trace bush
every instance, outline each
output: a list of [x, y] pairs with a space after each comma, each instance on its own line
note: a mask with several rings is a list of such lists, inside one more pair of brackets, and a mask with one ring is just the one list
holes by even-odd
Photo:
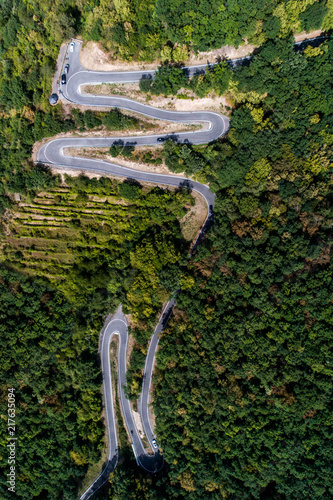
[[118, 140], [120, 141], [115, 141], [111, 147], [110, 147], [109, 151], [112, 157], [116, 157], [120, 154], [121, 154], [123, 150], [124, 144], [122, 140]]
[[187, 86], [188, 80], [183, 70], [179, 68], [175, 67], [165, 66], [161, 66], [158, 70], [155, 75], [155, 79], [151, 88], [151, 92], [156, 95], [160, 94], [169, 95], [175, 95], [180, 88]]
[[96, 113], [95, 113], [90, 110], [88, 110], [84, 112], [84, 122], [87, 128], [90, 129], [101, 126], [102, 122], [102, 120], [98, 117]]
[[135, 148], [134, 144], [126, 143], [127, 144], [123, 147], [122, 154], [125, 157], [131, 157], [133, 152], [134, 152]]
[[121, 122], [122, 114], [117, 110], [119, 109], [113, 109], [109, 112], [104, 114], [102, 119], [103, 125], [110, 129], [120, 129], [121, 127]]
[[148, 93], [151, 89], [152, 83], [152, 79], [151, 75], [143, 75], [139, 83], [139, 87], [142, 92]]
[[141, 191], [141, 186], [127, 181], [125, 181], [119, 185], [119, 192], [122, 197], [127, 199], [129, 200], [133, 200], [137, 199], [140, 195]]

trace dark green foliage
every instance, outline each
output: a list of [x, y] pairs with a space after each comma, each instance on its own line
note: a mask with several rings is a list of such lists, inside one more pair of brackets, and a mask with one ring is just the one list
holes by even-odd
[[134, 200], [138, 198], [140, 194], [141, 190], [141, 186], [128, 182], [125, 181], [119, 185], [119, 192], [120, 196], [129, 200]]
[[103, 125], [105, 125], [107, 129], [112, 130], [116, 130], [131, 129], [137, 127], [139, 123], [139, 120], [133, 117], [128, 116], [119, 111], [117, 108], [111, 110], [107, 113], [102, 113], [102, 121]]
[[132, 450], [128, 448], [124, 450], [122, 465], [115, 470], [110, 479], [110, 487], [108, 495], [103, 498], [103, 500], [109, 499], [112, 500], [168, 500], [168, 496], [166, 492], [167, 474], [164, 470], [156, 475], [147, 474], [141, 469], [137, 465], [132, 455]]
[[130, 143], [126, 143], [122, 151], [122, 155], [125, 157], [132, 157], [133, 153], [134, 153], [135, 147], [134, 145]]
[[[195, 2], [188, 0], [129, 0], [124, 4], [105, 2], [82, 2], [76, 8], [76, 16], [70, 15], [65, 6], [49, 7], [50, 11], [65, 11], [53, 22], [58, 22], [68, 16], [68, 25], [60, 24], [64, 38], [74, 28], [87, 40], [99, 41], [116, 56], [128, 60], [151, 61], [156, 60], [180, 62], [186, 59], [189, 50], [206, 51], [229, 44], [237, 47], [245, 39], [254, 44], [259, 45], [274, 37], [287, 37], [299, 28], [299, 19], [304, 26], [319, 28], [322, 20], [326, 30], [331, 27], [331, 6], [324, 0], [316, 0], [313, 5], [303, 4], [296, 0], [245, 0], [238, 2], [229, 0], [223, 3], [219, 0], [199, 0]], [[8, 46], [17, 36], [17, 18], [13, 16], [6, 35]], [[33, 0], [35, 10], [40, 14], [39, 1]]]
[[[176, 94], [179, 89], [186, 86], [187, 82], [186, 76], [182, 69], [172, 66], [161, 66], [157, 72], [151, 86], [148, 89], [151, 93], [156, 95], [161, 94], [168, 95], [172, 95]], [[140, 89], [144, 90], [141, 83]], [[143, 79], [142, 82], [146, 82]]]
[[[29, 279], [2, 267], [0, 271], [1, 351], [0, 402], [2, 416], [7, 414], [7, 389], [13, 387], [15, 391], [16, 407], [16, 496], [27, 500], [40, 495], [45, 499], [57, 498], [76, 499], [76, 483], [82, 479], [89, 464], [97, 462], [103, 442], [104, 430], [100, 418], [101, 408], [100, 389], [101, 381], [96, 353], [101, 318], [98, 311], [92, 307], [84, 311], [76, 310], [58, 293], [43, 282], [33, 282]], [[7, 450], [5, 446], [2, 455], [0, 489], [2, 499], [10, 499], [14, 493], [9, 492], [6, 475], [9, 471]], [[7, 425], [1, 427], [1, 440], [7, 443]]]
[[[19, 454], [17, 489], [19, 498], [72, 499], [88, 465], [97, 462], [103, 442], [99, 367], [96, 355], [101, 318], [121, 300], [135, 323], [135, 340], [128, 379], [128, 396], [138, 396], [147, 341], [162, 303], [186, 281], [169, 329], [162, 335], [156, 374], [157, 400], [157, 430], [170, 471], [169, 477], [146, 478], [128, 458], [111, 479], [111, 499], [176, 499], [332, 499], [332, 316], [332, 125], [332, 42], [295, 54], [290, 40], [273, 42], [276, 37], [291, 35], [294, 24], [284, 2], [255, 0], [251, 2], [181, 1], [149, 0], [116, 4], [104, 2], [70, 2], [1, 1], [0, 25], [0, 81], [1, 213], [13, 205], [13, 193], [20, 192], [26, 205], [22, 205], [10, 242], [2, 235], [2, 258], [11, 266], [53, 280], [71, 302], [42, 282], [34, 282], [9, 270], [0, 269], [0, 322], [2, 350], [1, 415], [6, 415], [7, 386], [17, 387], [17, 415]], [[65, 38], [80, 32], [104, 43], [123, 59], [155, 59], [164, 46], [172, 55], [176, 42], [199, 51], [241, 42], [244, 37], [259, 45], [270, 38], [248, 68], [238, 69], [233, 76], [224, 62], [212, 72], [187, 81], [181, 69], [163, 66], [154, 81], [141, 81], [141, 90], [172, 95], [187, 85], [201, 97], [214, 90], [218, 96], [226, 92], [231, 76], [236, 84], [229, 96], [234, 109], [228, 139], [201, 148], [166, 142], [163, 154], [170, 169], [188, 174], [200, 171], [217, 195], [214, 227], [189, 265], [181, 256], [189, 252], [180, 235], [179, 222], [190, 199], [183, 193], [172, 194], [157, 188], [149, 192], [127, 183], [117, 186], [108, 179], [67, 178], [69, 195], [47, 171], [28, 162], [34, 142], [61, 132], [104, 126], [110, 130], [132, 128], [138, 122], [114, 109], [109, 113], [72, 111], [72, 117], [64, 120], [60, 106], [49, 108], [47, 101], [59, 46]], [[302, 29], [318, 28], [328, 9], [325, 2], [315, 2], [299, 14]], [[7, 463], [4, 455], [0, 498], [10, 498], [5, 479]], [[112, 153], [132, 154], [132, 146], [121, 144]], [[42, 208], [42, 199], [35, 194], [46, 189], [50, 197]], [[58, 228], [48, 227], [47, 213], [58, 221]], [[27, 220], [41, 209], [46, 219]], [[6, 426], [2, 426], [2, 442], [6, 443]], [[149, 153], [146, 161], [153, 162], [156, 157]]]
[[111, 147], [110, 147], [109, 151], [111, 155], [111, 156], [116, 157], [121, 154], [121, 153], [123, 150], [124, 144], [122, 140], [118, 140], [120, 141], [115, 141]]
[[5, 192], [9, 193], [18, 192], [25, 193], [29, 191], [50, 185], [51, 177], [44, 168], [36, 167], [28, 160], [31, 154], [32, 145], [46, 136], [51, 136], [62, 131], [67, 131], [73, 129], [74, 125], [71, 120], [65, 120], [61, 119], [61, 114], [58, 109], [52, 108], [46, 113], [39, 110], [31, 111], [32, 120], [27, 118], [25, 111], [19, 111], [15, 114], [2, 116], [0, 119], [0, 143], [2, 148], [2, 152], [0, 162], [0, 170], [3, 189], [1, 193], [1, 203], [6, 204], [4, 198]]
[[94, 112], [90, 110], [86, 110], [84, 113], [84, 120], [85, 124], [88, 129], [92, 129], [100, 126], [102, 122], [100, 118], [94, 114]]
[[263, 24], [263, 28], [266, 34], [268, 39], [274, 39], [278, 37], [280, 29], [280, 19], [275, 16], [271, 16], [267, 18]]
[[[223, 46], [227, 44], [237, 46], [246, 38], [251, 43], [261, 44], [269, 38], [291, 35], [297, 26], [297, 19], [301, 20], [301, 28], [308, 30], [319, 28], [323, 21], [325, 26], [330, 26], [330, 13], [325, 1], [319, 0], [302, 10], [296, 0], [292, 0], [288, 3], [283, 0], [245, 0], [241, 2], [229, 1], [223, 4], [218, 0], [199, 0], [194, 3], [188, 0], [130, 0], [125, 4], [102, 3], [96, 1], [75, 3], [71, 0], [67, 2], [51, 2], [51, 0], [32, 0], [28, 8], [23, 0], [16, 0], [15, 9], [9, 8], [7, 0], [2, 8], [0, 23], [0, 35], [5, 55], [4, 59], [13, 59], [20, 75], [19, 86], [29, 82], [27, 87], [38, 103], [44, 101], [50, 89], [50, 77], [54, 68], [54, 58], [62, 41], [78, 34], [87, 40], [100, 41], [117, 56], [129, 60], [134, 59], [152, 61], [157, 58], [179, 62], [183, 59], [177, 51], [185, 46], [185, 55], [189, 49], [204, 51]], [[6, 76], [6, 82], [11, 86], [10, 76]], [[12, 47], [17, 47], [17, 53], [11, 53]], [[32, 67], [31, 61], [38, 62]], [[24, 38], [21, 30], [24, 25]]]
[[122, 140], [118, 140], [113, 143], [109, 150], [111, 156], [116, 157], [120, 155], [120, 154], [125, 157], [130, 157], [132, 156], [135, 149], [135, 145], [131, 143], [127, 142], [124, 146], [124, 141]]
[[58, 49], [64, 37], [73, 35], [79, 24], [80, 14], [77, 8], [67, 4], [43, 1], [43, 5], [38, 1], [33, 0], [28, 12], [25, 2], [18, 0], [14, 4], [3, 2], [0, 15], [0, 52], [3, 63], [0, 69], [0, 144], [2, 152], [0, 162], [1, 189], [0, 194], [0, 213], [10, 204], [10, 200], [6, 197], [6, 193], [19, 192], [23, 193], [46, 186], [45, 182], [46, 178], [42, 171], [27, 161], [30, 157], [33, 144], [41, 139], [74, 129], [89, 130], [103, 125], [109, 130], [119, 130], [135, 128], [139, 122], [136, 118], [125, 116], [116, 108], [107, 113], [87, 110], [83, 113], [73, 108], [70, 119], [64, 119], [60, 103], [55, 107], [50, 107], [48, 102]]
[[163, 144], [163, 154], [165, 163], [172, 172], [176, 172], [178, 173], [183, 172], [187, 175], [194, 173], [203, 169], [205, 165], [203, 157], [189, 144], [178, 144], [170, 139]]
[[[227, 43], [238, 44], [243, 36], [250, 34], [248, 29], [251, 25], [251, 14], [258, 17], [258, 12], [254, 9], [251, 13], [242, 3], [242, 8], [238, 8], [238, 4], [228, 3], [228, 9], [220, 8], [221, 4], [216, 0], [200, 0], [194, 5], [190, 5], [184, 0], [158, 0], [156, 4], [156, 16], [165, 23], [167, 35], [173, 43], [178, 42], [193, 42], [194, 48], [201, 51], [208, 50], [212, 47], [218, 47]], [[238, 30], [242, 31], [241, 35]]]
[[78, 109], [71, 109], [71, 115], [74, 121], [76, 127], [82, 131], [86, 129], [92, 129], [96, 127], [100, 127], [102, 124], [109, 130], [119, 130], [135, 128], [139, 123], [138, 119], [125, 115], [116, 108], [111, 110], [108, 112], [99, 112], [88, 110], [82, 112]]
[[89, 37], [88, 38], [93, 41], [98, 41], [101, 39], [101, 35], [103, 31], [102, 19], [98, 19], [93, 26], [89, 33]]
[[[36, 168], [25, 183], [30, 183], [32, 191], [27, 193], [27, 198], [22, 197], [23, 206], [13, 205], [13, 213], [20, 213], [20, 217], [6, 227], [7, 237], [3, 235], [2, 259], [6, 265], [33, 276], [46, 276], [54, 286], [61, 290], [71, 303], [82, 306], [88, 301], [94, 301], [101, 297], [101, 305], [122, 302], [124, 307], [131, 311], [139, 322], [153, 321], [154, 316], [167, 296], [167, 291], [159, 285], [158, 274], [169, 265], [180, 261], [180, 250], [188, 247], [181, 234], [179, 220], [186, 212], [184, 205], [190, 201], [190, 195], [182, 190], [176, 194], [156, 187], [149, 191], [143, 190], [139, 184], [128, 181], [121, 183], [102, 178], [98, 180], [80, 176], [76, 178], [66, 177], [67, 187], [59, 186], [58, 179]], [[47, 194], [38, 193], [38, 187], [47, 188]]]
[[[254, 42], [258, 33], [258, 28], [263, 22], [263, 31], [272, 37], [272, 30], [278, 34], [276, 21], [272, 21], [273, 13], [278, 4], [284, 7], [284, 2], [259, 0], [236, 2], [229, 1], [224, 4], [216, 0], [200, 0], [194, 4], [185, 0], [157, 0], [156, 5], [155, 16], [164, 23], [167, 37], [174, 43], [192, 43], [195, 50], [204, 51], [220, 47], [227, 44], [238, 45], [246, 37]], [[289, 34], [292, 30], [292, 24], [289, 29]]]
[[31, 99], [32, 95], [28, 92], [24, 81], [17, 77], [10, 77], [10, 80], [2, 80], [1, 84], [0, 93], [0, 105], [5, 106], [7, 110], [13, 109], [18, 109], [26, 105], [28, 105]]
[[322, 25], [323, 20], [327, 12], [327, 8], [324, 2], [319, 3], [317, 2], [307, 6], [307, 8], [300, 14], [300, 18], [302, 30], [309, 32], [313, 30], [320, 29]]
[[192, 89], [199, 97], [203, 97], [210, 92], [213, 91], [219, 96], [225, 93], [232, 75], [232, 70], [230, 66], [224, 61], [223, 61], [212, 68], [204, 74], [192, 77], [188, 82], [188, 87]]
[[141, 91], [146, 93], [150, 91], [151, 90], [152, 82], [153, 82], [151, 76], [152, 75], [144, 75], [141, 79], [139, 83], [139, 87]]

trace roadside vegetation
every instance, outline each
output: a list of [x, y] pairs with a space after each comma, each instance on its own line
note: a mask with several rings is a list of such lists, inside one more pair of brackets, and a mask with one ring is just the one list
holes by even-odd
[[[157, 433], [170, 467], [167, 477], [163, 477], [146, 492], [146, 479], [138, 474], [130, 481], [131, 470], [118, 468], [114, 473], [113, 484], [117, 478], [122, 498], [181, 498], [192, 499], [207, 498], [254, 499], [280, 499], [298, 498], [329, 499], [333, 493], [329, 476], [332, 470], [331, 428], [332, 398], [332, 287], [332, 142], [332, 42], [325, 42], [316, 48], [308, 47], [302, 52], [295, 52], [291, 40], [267, 44], [247, 67], [240, 68], [234, 75], [230, 93], [232, 101], [231, 129], [226, 139], [196, 150], [190, 147], [183, 152], [183, 145], [164, 143], [164, 154], [175, 172], [185, 160], [200, 154], [201, 168], [217, 195], [214, 226], [187, 267], [193, 282], [177, 298], [177, 309], [161, 339], [157, 359], [155, 408]], [[114, 498], [115, 492], [112, 488], [109, 498]]]
[[[326, 42], [317, 47], [294, 53], [292, 41], [267, 44], [248, 66], [240, 69], [235, 75], [231, 129], [226, 139], [200, 149], [203, 168], [217, 195], [214, 226], [187, 267], [193, 282], [178, 297], [175, 313], [161, 339], [157, 359], [155, 408], [157, 433], [170, 467], [167, 477], [162, 477], [146, 491], [146, 479], [138, 474], [130, 481], [131, 469], [117, 469], [114, 474], [121, 489], [121, 498], [184, 498], [188, 499], [207, 498], [252, 499], [259, 498], [284, 500], [292, 498], [331, 499], [333, 492], [329, 478], [332, 470], [331, 428], [333, 363], [332, 348], [332, 270], [331, 256], [332, 238], [332, 87], [332, 42]], [[164, 145], [166, 153], [171, 149], [175, 170], [182, 145]], [[114, 498], [115, 490], [110, 490], [110, 498]]]
[[[324, 0], [307, 0], [300, 2], [296, 0], [275, 0], [270, 2], [258, 0], [222, 3], [216, 0], [200, 0], [195, 3], [176, 0], [128, 0], [120, 2], [99, 2], [95, 0], [88, 4], [76, 3], [76, 17], [67, 19], [68, 27], [74, 26], [85, 39], [99, 42], [116, 57], [128, 60], [150, 61], [158, 59], [171, 62], [179, 63], [187, 60], [190, 51], [206, 51], [226, 45], [238, 46], [246, 39], [250, 44], [261, 45], [268, 40], [287, 37], [295, 32], [310, 31], [321, 27], [326, 30], [332, 29], [332, 2]], [[65, 8], [59, 6], [58, 9], [67, 12]]]
[[[90, 131], [107, 133], [111, 131], [137, 130], [144, 127], [148, 130], [151, 126], [134, 117], [122, 113], [116, 108], [106, 112], [99, 112], [87, 110], [83, 112], [78, 109], [72, 109], [69, 115], [65, 115], [61, 107], [49, 107], [47, 111], [37, 108], [29, 108], [25, 106], [21, 109], [8, 111], [4, 109], [0, 117], [0, 143], [2, 147], [2, 152], [0, 163], [1, 182], [0, 187], [0, 214], [4, 213], [5, 209], [11, 207], [14, 193], [31, 194], [37, 190], [51, 185], [55, 182], [46, 169], [39, 165], [32, 164], [31, 153], [34, 143], [64, 132], [79, 132]], [[11, 173], [15, 172], [14, 177]]]
[[179, 90], [190, 90], [196, 94], [199, 98], [203, 98], [213, 91], [218, 96], [223, 95], [228, 89], [229, 82], [232, 76], [232, 70], [230, 66], [225, 60], [218, 63], [206, 73], [199, 74], [192, 77], [188, 78], [185, 70], [173, 65], [162, 65], [156, 73], [154, 79], [146, 77], [141, 79], [139, 85], [141, 91], [153, 95], [174, 95], [180, 98], [187, 98], [187, 94], [179, 94]]

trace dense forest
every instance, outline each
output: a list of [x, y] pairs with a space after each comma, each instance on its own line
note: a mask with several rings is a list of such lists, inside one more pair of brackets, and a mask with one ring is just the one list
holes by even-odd
[[[149, 335], [162, 301], [181, 288], [175, 313], [161, 339], [155, 376], [156, 432], [165, 454], [166, 466], [161, 474], [150, 478], [138, 469], [120, 424], [122, 456], [108, 488], [97, 496], [104, 499], [253, 499], [332, 499], [332, 267], [330, 256], [332, 241], [332, 148], [333, 142], [332, 41], [294, 51], [292, 35], [295, 31], [333, 28], [333, 5], [331, 1], [247, 1], [242, 2], [137, 0], [107, 2], [103, 0], [54, 2], [35, 0], [2, 0], [0, 15], [0, 174], [1, 244], [0, 297], [2, 364], [0, 391], [1, 416], [6, 415], [7, 389], [16, 386], [19, 463], [16, 492], [21, 498], [74, 499], [88, 467], [99, 461], [104, 445], [100, 371], [97, 349], [99, 331], [106, 315], [121, 301], [136, 321], [128, 391], [132, 398], [137, 395]], [[213, 226], [189, 262], [178, 222], [192, 202], [188, 192], [176, 193], [108, 180], [66, 179], [66, 185], [44, 168], [30, 162], [33, 143], [64, 131], [137, 129], [138, 121], [116, 110], [106, 113], [72, 111], [67, 115], [60, 105], [51, 109], [47, 101], [59, 46], [67, 38], [77, 34], [100, 43], [118, 58], [181, 63], [192, 50], [207, 50], [227, 44], [239, 45], [244, 39], [261, 46], [249, 64], [233, 71], [224, 61], [211, 73], [187, 80], [179, 68], [163, 66], [155, 80], [141, 82], [143, 92], [174, 94], [183, 87], [202, 97], [211, 92], [226, 96], [231, 112], [231, 127], [227, 138], [205, 146], [178, 145], [170, 140], [163, 145], [163, 160], [172, 171], [200, 175], [217, 195]], [[0, 464], [3, 472], [0, 484], [1, 498], [10, 498], [5, 484], [7, 465], [4, 452]], [[1, 443], [7, 443], [6, 427], [1, 427]], [[104, 222], [96, 215], [102, 202]], [[21, 243], [31, 236], [34, 247]], [[116, 233], [111, 229], [114, 219], [118, 223]], [[164, 248], [158, 258], [156, 248]]]
[[[332, 264], [330, 259], [333, 215], [332, 202], [332, 67], [333, 44], [329, 42], [295, 53], [291, 42], [270, 43], [264, 46], [248, 67], [241, 68], [234, 75], [230, 96], [235, 107], [227, 140], [202, 148], [201, 153], [207, 175], [217, 194], [214, 226], [188, 266], [196, 282], [179, 296], [174, 318], [162, 338], [158, 357], [157, 388], [155, 404], [158, 435], [170, 464], [170, 486], [167, 496], [180, 495], [185, 498], [258, 498], [259, 492], [262, 498], [331, 498], [333, 493], [330, 477], [332, 472], [332, 317]], [[174, 145], [174, 158], [184, 146]]]
[[[17, 468], [16, 495], [21, 499], [42, 498], [58, 498], [75, 499], [78, 482], [83, 478], [88, 464], [98, 462], [104, 442], [104, 427], [100, 418], [101, 410], [101, 378], [96, 350], [100, 329], [102, 325], [103, 305], [74, 309], [63, 296], [45, 283], [35, 281], [0, 266], [0, 288], [1, 394], [0, 402], [2, 421], [7, 418], [7, 389], [13, 387], [16, 391], [16, 437]], [[8, 442], [7, 425], [1, 425], [1, 442], [4, 446], [0, 463], [1, 471], [0, 494], [2, 499], [13, 498], [6, 483], [8, 470], [6, 446]]]

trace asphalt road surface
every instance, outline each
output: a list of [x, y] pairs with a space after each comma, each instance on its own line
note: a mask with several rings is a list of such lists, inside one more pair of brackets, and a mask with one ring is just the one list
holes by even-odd
[[[129, 401], [126, 397], [123, 388], [126, 384], [126, 357], [128, 338], [128, 326], [120, 305], [112, 318], [101, 331], [100, 351], [103, 379], [104, 401], [106, 413], [109, 441], [108, 457], [102, 473], [81, 496], [79, 500], [88, 500], [105, 482], [118, 463], [118, 447], [112, 387], [110, 357], [110, 343], [113, 335], [119, 335], [118, 368], [118, 386], [122, 412], [127, 430], [138, 465], [150, 473], [157, 473], [163, 466], [163, 456], [160, 452], [151, 425], [149, 415], [149, 397], [156, 351], [160, 332], [165, 328], [175, 303], [172, 299], [166, 306], [156, 327], [150, 342], [144, 370], [143, 385], [138, 407], [140, 412], [144, 431], [152, 451], [147, 454], [137, 430]], [[153, 78], [155, 71], [113, 72], [99, 72], [89, 71], [80, 66], [79, 55], [81, 45], [77, 40], [73, 52], [68, 49], [63, 65], [69, 64], [66, 84], [59, 84], [59, 91], [67, 101], [92, 107], [115, 107], [131, 110], [153, 118], [184, 123], [206, 123], [205, 129], [193, 132], [184, 132], [171, 135], [178, 142], [190, 142], [196, 144], [207, 143], [224, 135], [229, 130], [229, 118], [214, 112], [181, 112], [167, 111], [119, 97], [91, 95], [81, 93], [80, 86], [84, 84], [94, 84], [118, 82], [136, 82], [149, 73]], [[182, 177], [144, 172], [127, 168], [107, 161], [71, 156], [66, 153], [66, 148], [109, 147], [118, 140], [135, 145], [158, 145], [161, 135], [152, 135], [138, 137], [64, 138], [50, 140], [39, 149], [36, 162], [83, 171], [90, 171], [149, 182], [178, 187], [186, 187], [199, 192], [205, 199], [208, 209], [208, 214], [203, 228], [212, 215], [215, 197], [206, 185]], [[207, 70], [205, 65], [186, 69], [189, 75]]]
[[[103, 329], [101, 333], [100, 352], [103, 380], [104, 403], [107, 421], [109, 447], [108, 445], [108, 457], [104, 469], [100, 475], [81, 496], [79, 500], [87, 500], [106, 482], [118, 463], [118, 444], [116, 426], [115, 420], [114, 399], [112, 388], [112, 383], [110, 357], [110, 344], [114, 335], [119, 335], [118, 366], [118, 389], [120, 396], [121, 408], [136, 459], [138, 464], [149, 473], [157, 473], [163, 466], [163, 457], [158, 448], [153, 448], [152, 441], [154, 435], [150, 426], [150, 421], [148, 424], [150, 432], [147, 436], [153, 450], [153, 454], [147, 454], [137, 430], [132, 413], [130, 402], [126, 397], [124, 391], [126, 384], [126, 356], [128, 341], [128, 326], [125, 315], [122, 312], [121, 306], [119, 306], [116, 312]], [[151, 376], [158, 339], [155, 339], [156, 345], [155, 350], [150, 349], [147, 356], [146, 366], [149, 366]], [[143, 405], [146, 406], [148, 415], [148, 402], [150, 382], [149, 381], [148, 389], [145, 393]], [[154, 333], [162, 330], [158, 326]]]
[[151, 384], [156, 351], [158, 344], [160, 332], [166, 327], [169, 318], [172, 313], [172, 309], [175, 304], [175, 300], [172, 300], [167, 303], [161, 316], [160, 320], [155, 329], [149, 345], [148, 351], [145, 363], [141, 395], [139, 399], [139, 408], [144, 432], [148, 441], [149, 441], [151, 448], [155, 449], [152, 442], [155, 438], [151, 425], [149, 415], [149, 397]]
[[[73, 52], [67, 51], [67, 58], [64, 62], [69, 65], [69, 70], [67, 75], [67, 82], [64, 86], [60, 83], [59, 89], [64, 98], [74, 103], [85, 105], [91, 107], [116, 107], [133, 111], [152, 118], [166, 120], [181, 123], [192, 123], [199, 122], [208, 124], [209, 129], [195, 132], [188, 132], [177, 134], [177, 139], [179, 143], [188, 140], [194, 144], [203, 144], [215, 140], [226, 133], [229, 128], [229, 119], [225, 116], [218, 113], [205, 111], [191, 112], [180, 112], [168, 111], [152, 107], [127, 98], [86, 94], [81, 93], [80, 87], [87, 84], [94, 85], [104, 83], [119, 83], [138, 82], [144, 76], [148, 76], [154, 77], [155, 71], [109, 72], [99, 72], [87, 70], [80, 65], [79, 54], [81, 47], [81, 42], [75, 42], [75, 47]], [[143, 142], [139, 142], [139, 138], [135, 138], [138, 145], [151, 145], [158, 144], [157, 136], [146, 136], [146, 138], [142, 138]], [[188, 68], [189, 76], [206, 70], [208, 65], [203, 65]]]

